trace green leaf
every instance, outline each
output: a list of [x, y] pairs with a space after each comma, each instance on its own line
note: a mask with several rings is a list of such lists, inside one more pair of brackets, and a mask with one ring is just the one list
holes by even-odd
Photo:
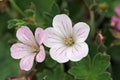
[[73, 77], [67, 74], [64, 74], [64, 78], [65, 76], [64, 80], [74, 80]]
[[1, 68], [0, 73], [0, 80], [5, 80], [9, 78], [9, 77], [13, 77], [18, 76], [19, 66], [19, 62], [17, 60], [13, 59], [12, 58], [10, 54], [10, 50], [9, 52], [10, 47], [8, 43], [7, 44], [8, 40], [12, 37], [11, 36], [10, 34], [5, 34], [4, 36], [0, 41], [0, 61], [2, 61], [0, 64], [0, 70]]
[[50, 68], [52, 68], [56, 66], [57, 64], [57, 62], [52, 59], [51, 58], [51, 57], [47, 55], [45, 61], [46, 66]]
[[91, 43], [90, 39], [88, 43], [89, 47], [89, 54], [92, 59], [96, 54], [97, 52], [98, 54], [98, 50], [99, 44], [95, 43]]
[[76, 64], [76, 65], [69, 70], [69, 73], [75, 76], [76, 80], [77, 79], [81, 78], [79, 79], [85, 79], [83, 78], [89, 75], [88, 71], [90, 70], [90, 65], [91, 61], [89, 56], [85, 57], [87, 58], [82, 59], [82, 61], [80, 61], [77, 63]]
[[52, 7], [52, 9], [51, 14], [54, 15], [59, 14], [60, 13], [60, 9], [58, 5], [55, 3], [54, 3]]
[[50, 12], [49, 13], [47, 12], [44, 13], [43, 16], [45, 19], [45, 25], [47, 29], [47, 26], [51, 26], [52, 24], [53, 18], [58, 14], [60, 14], [60, 10], [59, 6], [55, 3], [54, 3]]
[[14, 0], [16, 3], [20, 8], [21, 9], [24, 11], [25, 10], [30, 6], [32, 0], [22, 0], [24, 1], [18, 0]]
[[18, 19], [11, 19], [13, 20], [9, 20], [8, 23], [8, 27], [9, 29], [22, 26], [22, 25], [26, 25], [27, 23], [25, 21]]
[[103, 54], [98, 54], [94, 57], [92, 66], [94, 71], [95, 71], [95, 73], [101, 74], [102, 73], [109, 67], [110, 63], [110, 61], [109, 63], [110, 59], [109, 55]]
[[77, 65], [73, 66], [69, 71], [69, 73], [75, 77], [76, 79], [91, 80], [103, 80], [101, 79], [107, 80], [111, 80], [111, 78], [108, 74], [107, 75], [105, 70], [109, 67], [110, 63], [109, 56], [104, 54], [99, 54], [101, 53], [97, 54], [96, 55], [92, 61], [91, 60], [89, 56], [88, 56], [79, 62], [78, 61]]
[[[66, 78], [66, 74], [64, 72], [62, 64], [59, 65], [55, 67], [54, 67], [53, 71], [49, 69], [46, 69], [42, 72], [37, 74], [37, 78], [40, 80], [44, 79], [47, 80], [67, 80], [65, 79], [69, 77], [67, 76]], [[69, 78], [70, 80], [70, 77]]]
[[55, 0], [33, 0], [34, 5], [35, 3], [36, 8], [35, 15], [35, 19], [37, 24], [40, 25], [40, 26], [45, 24], [45, 19], [43, 15], [45, 14], [43, 13], [50, 12], [53, 4], [54, 4]]
[[110, 73], [106, 72], [103, 73], [103, 74], [99, 76], [98, 80], [104, 80], [102, 79], [107, 80], [111, 80], [113, 79], [109, 76], [111, 76]]

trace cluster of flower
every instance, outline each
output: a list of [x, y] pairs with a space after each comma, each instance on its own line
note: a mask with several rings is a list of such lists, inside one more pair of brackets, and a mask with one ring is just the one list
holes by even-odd
[[89, 51], [88, 46], [85, 41], [87, 38], [90, 30], [89, 26], [85, 23], [84, 22], [80, 22], [74, 25], [74, 27], [72, 27], [72, 23], [70, 19], [67, 15], [63, 14], [59, 14], [61, 15], [56, 15], [53, 20], [53, 27], [50, 27], [44, 30], [41, 28], [37, 28], [35, 32], [35, 37], [32, 32], [27, 26], [23, 26], [17, 30], [16, 35], [17, 39], [18, 37], [19, 42], [12, 45], [10, 50], [11, 52], [11, 56], [16, 59], [21, 59], [20, 64], [20, 68], [27, 71], [31, 69], [34, 62], [34, 60], [38, 62], [43, 62], [45, 59], [46, 53], [45, 55], [45, 50], [43, 44], [48, 47], [50, 48], [50, 54], [51, 58], [60, 63], [64, 63], [70, 61], [68, 60], [74, 61], [78, 61], [87, 56], [88, 52]]

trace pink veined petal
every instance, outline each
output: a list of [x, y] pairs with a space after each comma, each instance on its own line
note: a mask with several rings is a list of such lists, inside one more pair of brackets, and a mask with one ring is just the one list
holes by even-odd
[[25, 56], [25, 57], [21, 59], [20, 64], [21, 71], [22, 70], [28, 71], [32, 68], [34, 60], [36, 54], [32, 53], [34, 54], [31, 54], [27, 56]]
[[76, 43], [79, 42], [84, 42], [87, 38], [90, 30], [89, 26], [85, 23], [84, 22], [80, 22], [76, 24], [75, 24], [73, 28], [73, 37]]
[[45, 46], [50, 47], [54, 47], [64, 44], [63, 42], [63, 38], [61, 36], [57, 31], [52, 28], [47, 28], [45, 31], [46, 36], [45, 37], [44, 42], [43, 42]]
[[115, 11], [118, 16], [120, 16], [120, 5], [118, 5], [117, 7], [116, 5]]
[[25, 44], [30, 45], [36, 45], [36, 44], [33, 34], [30, 29], [26, 26], [22, 26], [22, 27], [18, 29], [16, 35], [19, 41], [20, 41]]
[[72, 23], [70, 19], [67, 15], [63, 14], [59, 14], [61, 15], [56, 15], [53, 20], [53, 27], [61, 34], [65, 37], [71, 37], [72, 35]]
[[63, 46], [59, 47], [53, 48], [50, 49], [50, 54], [51, 58], [55, 60], [60, 63], [64, 63], [69, 61], [68, 57], [67, 56], [67, 51], [66, 53], [67, 48]]
[[70, 47], [67, 51], [67, 57], [72, 61], [78, 61], [85, 57], [86, 55], [87, 57], [88, 51], [88, 45], [84, 42], [82, 43], [76, 44], [72, 47]]
[[45, 35], [45, 33], [43, 29], [41, 28], [37, 28], [35, 32], [35, 38], [38, 44], [41, 45], [44, 39]]
[[17, 44], [13, 44], [11, 48], [10, 47], [11, 55], [12, 57], [16, 59], [18, 59], [22, 58], [27, 55], [31, 54], [32, 52], [29, 46], [26, 45], [21, 43], [15, 43]]
[[40, 52], [37, 54], [36, 59], [37, 62], [43, 62], [45, 58], [46, 55], [45, 52], [43, 45], [41, 45], [40, 48]]

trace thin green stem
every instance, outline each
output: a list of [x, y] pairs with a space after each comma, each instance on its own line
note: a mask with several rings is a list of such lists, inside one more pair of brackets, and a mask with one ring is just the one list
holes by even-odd
[[83, 0], [83, 4], [84, 3], [86, 7], [89, 11], [90, 13], [90, 9], [89, 6], [85, 0]]
[[95, 19], [94, 21], [95, 18], [94, 13], [91, 9], [90, 14], [90, 25], [91, 29], [90, 33], [90, 37], [93, 37], [95, 33]]
[[94, 27], [96, 26], [95, 23], [95, 15], [93, 10], [91, 10], [92, 8], [93, 7], [97, 4], [95, 0], [93, 0], [93, 3], [90, 7], [90, 28], [91, 26], [90, 38], [93, 38], [94, 37], [96, 28]]
[[93, 4], [89, 6], [87, 2], [85, 1], [87, 0], [83, 0], [84, 3], [90, 14], [90, 22], [89, 22], [91, 30], [90, 33], [90, 38], [94, 38], [93, 37], [95, 33], [95, 21], [94, 18], [95, 20], [94, 11], [91, 10], [92, 8], [96, 3], [96, 2], [97, 1], [93, 0]]
[[18, 7], [14, 0], [9, 0], [9, 1], [16, 10], [24, 17], [25, 17], [25, 15], [23, 11]]

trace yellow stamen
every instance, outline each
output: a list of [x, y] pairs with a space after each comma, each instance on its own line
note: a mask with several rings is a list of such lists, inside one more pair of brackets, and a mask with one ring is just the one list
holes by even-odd
[[74, 40], [70, 37], [65, 37], [64, 40], [66, 45], [68, 46], [72, 46], [74, 44]]
[[38, 53], [40, 50], [38, 46], [32, 45], [29, 47], [32, 49], [33, 53]]

